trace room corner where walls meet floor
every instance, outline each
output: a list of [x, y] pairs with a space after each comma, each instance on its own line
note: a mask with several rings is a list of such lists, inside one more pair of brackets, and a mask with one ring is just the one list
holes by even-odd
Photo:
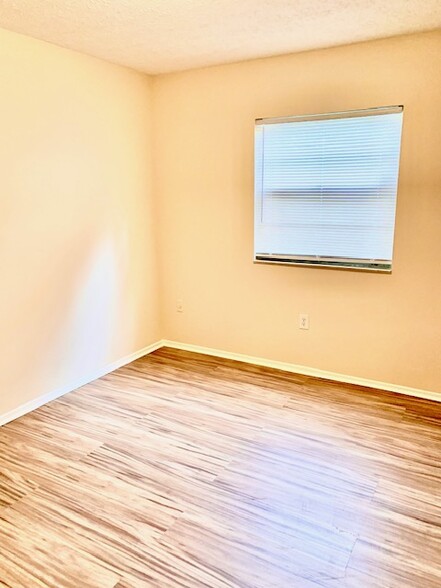
[[0, 427], [52, 401], [126, 365], [161, 348], [169, 348], [201, 354], [269, 368], [344, 384], [350, 384], [366, 388], [385, 391], [436, 402], [441, 402], [441, 393], [433, 391], [421, 390], [404, 386], [357, 377], [284, 362], [216, 349], [164, 339], [156, 342], [103, 368], [87, 377], [45, 394], [19, 406], [15, 409], [0, 416]]

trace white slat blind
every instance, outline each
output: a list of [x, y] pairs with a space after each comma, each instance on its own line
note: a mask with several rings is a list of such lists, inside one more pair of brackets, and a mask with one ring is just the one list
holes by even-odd
[[318, 116], [257, 120], [255, 130], [255, 260], [260, 261], [346, 266], [390, 271], [392, 262], [393, 242], [402, 121], [402, 107], [388, 107]]

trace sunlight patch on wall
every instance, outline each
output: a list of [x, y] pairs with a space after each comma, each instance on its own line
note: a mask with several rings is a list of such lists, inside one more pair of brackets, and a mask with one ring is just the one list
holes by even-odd
[[80, 281], [70, 323], [67, 330], [69, 337], [66, 356], [70, 358], [69, 371], [77, 375], [82, 374], [93, 373], [97, 365], [103, 365], [109, 361], [117, 319], [119, 291], [118, 277], [116, 265], [116, 253], [112, 242], [109, 239], [100, 243], [91, 257]]

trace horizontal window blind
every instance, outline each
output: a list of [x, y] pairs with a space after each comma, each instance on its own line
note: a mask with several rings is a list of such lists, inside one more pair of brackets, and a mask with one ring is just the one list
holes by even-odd
[[256, 120], [255, 137], [255, 260], [260, 261], [346, 266], [384, 270], [391, 270], [402, 121], [402, 106], [316, 116]]

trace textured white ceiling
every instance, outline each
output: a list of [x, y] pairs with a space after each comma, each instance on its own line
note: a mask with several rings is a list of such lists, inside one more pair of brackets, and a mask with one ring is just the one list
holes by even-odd
[[0, 0], [0, 26], [9, 29], [153, 74], [336, 45], [441, 27], [441, 0]]

